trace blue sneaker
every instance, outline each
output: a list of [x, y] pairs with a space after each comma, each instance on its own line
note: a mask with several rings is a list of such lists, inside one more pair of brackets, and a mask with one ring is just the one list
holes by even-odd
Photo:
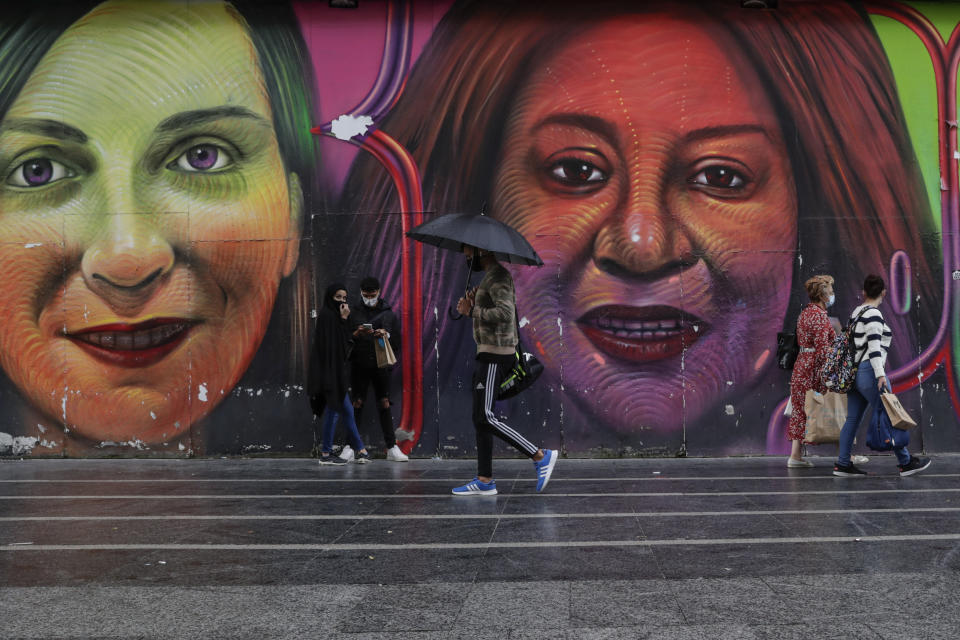
[[462, 486], [452, 489], [452, 494], [460, 496], [479, 495], [496, 495], [497, 491], [495, 481], [489, 483], [485, 483], [476, 478]]
[[537, 473], [537, 484], [536, 488], [537, 492], [542, 492], [546, 487], [549, 482], [558, 457], [558, 451], [548, 449], [544, 451], [544, 456], [542, 460], [534, 462]]

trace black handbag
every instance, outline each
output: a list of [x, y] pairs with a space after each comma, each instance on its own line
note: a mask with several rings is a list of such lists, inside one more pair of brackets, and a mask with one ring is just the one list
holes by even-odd
[[795, 332], [791, 333], [777, 333], [777, 361], [779, 369], [792, 370], [799, 353], [799, 346]]
[[496, 400], [504, 400], [514, 397], [531, 386], [543, 372], [544, 366], [534, 355], [524, 350], [520, 337], [519, 316], [515, 309], [517, 326], [518, 340], [515, 352], [515, 362], [509, 373], [505, 377], [497, 389]]

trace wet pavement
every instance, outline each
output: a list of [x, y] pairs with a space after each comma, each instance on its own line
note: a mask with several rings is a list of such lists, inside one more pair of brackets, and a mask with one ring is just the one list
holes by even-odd
[[676, 639], [830, 638], [911, 639], [960, 639], [960, 456], [940, 455], [924, 474], [899, 479], [892, 456], [871, 457], [866, 478], [833, 478], [831, 458], [814, 458], [815, 469], [787, 470], [783, 458], [560, 460], [546, 493], [536, 494], [532, 464], [523, 460], [496, 460], [498, 496], [452, 497], [448, 489], [474, 476], [472, 461], [435, 460], [324, 467], [309, 459], [126, 460], [0, 460], [0, 638], [389, 638], [433, 640], [465, 638]]

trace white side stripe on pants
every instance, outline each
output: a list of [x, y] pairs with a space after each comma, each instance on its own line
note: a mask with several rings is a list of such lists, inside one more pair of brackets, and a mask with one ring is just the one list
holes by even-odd
[[536, 454], [538, 447], [533, 444], [512, 428], [497, 419], [492, 410], [498, 365], [493, 363], [487, 363], [487, 378], [484, 403], [484, 410], [488, 423], [531, 455]]

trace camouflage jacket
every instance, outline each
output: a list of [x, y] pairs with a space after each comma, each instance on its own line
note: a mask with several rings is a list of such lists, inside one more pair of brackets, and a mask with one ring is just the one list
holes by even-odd
[[515, 288], [512, 276], [506, 268], [496, 263], [487, 270], [485, 276], [476, 290], [475, 306], [471, 314], [473, 321], [473, 332], [478, 352], [488, 352], [506, 354], [512, 353], [518, 342], [518, 330], [516, 320]]

